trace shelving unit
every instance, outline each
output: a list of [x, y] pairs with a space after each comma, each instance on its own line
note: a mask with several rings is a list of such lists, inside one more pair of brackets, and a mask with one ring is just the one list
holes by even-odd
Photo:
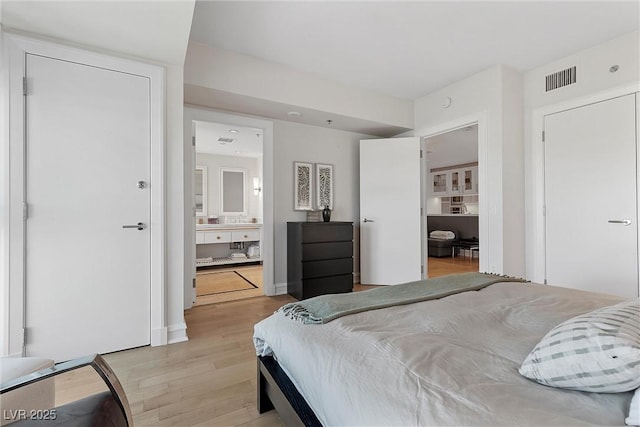
[[247, 254], [247, 248], [252, 245], [257, 245], [261, 248], [261, 244], [262, 224], [220, 224], [215, 225], [204, 226], [196, 231], [196, 267], [203, 267], [236, 264], [253, 263], [262, 261], [262, 256], [257, 256], [241, 258], [233, 258], [232, 253], [242, 253]]

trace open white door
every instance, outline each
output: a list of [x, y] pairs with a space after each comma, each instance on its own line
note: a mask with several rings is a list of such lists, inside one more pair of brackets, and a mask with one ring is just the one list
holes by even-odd
[[420, 142], [419, 137], [366, 140], [360, 140], [360, 235], [361, 283], [372, 285], [389, 285], [418, 280], [423, 277], [423, 263], [425, 258], [422, 253]]

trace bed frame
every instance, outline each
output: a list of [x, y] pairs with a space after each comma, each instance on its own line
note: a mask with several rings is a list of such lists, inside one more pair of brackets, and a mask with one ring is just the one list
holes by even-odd
[[257, 382], [258, 386], [257, 397], [257, 408], [259, 413], [263, 413], [275, 408], [278, 414], [286, 426], [294, 426], [321, 427], [322, 425], [313, 411], [309, 406], [304, 398], [298, 391], [287, 375], [277, 362], [272, 356], [257, 357]]

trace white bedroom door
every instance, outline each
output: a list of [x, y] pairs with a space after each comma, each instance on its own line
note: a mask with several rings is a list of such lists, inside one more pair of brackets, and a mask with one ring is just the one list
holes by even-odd
[[633, 94], [545, 116], [544, 121], [545, 142], [546, 278], [549, 284], [629, 297], [638, 297], [638, 252], [637, 203], [636, 100]]
[[148, 78], [92, 66], [35, 55], [26, 54], [26, 69], [29, 91], [26, 97], [26, 201], [28, 205], [28, 218], [26, 222], [26, 301], [25, 305], [26, 355], [52, 358], [59, 361], [94, 353], [103, 353], [150, 344], [150, 154], [150, 87]]
[[421, 202], [420, 138], [416, 137], [367, 140], [360, 140], [360, 239], [361, 283], [373, 285], [392, 285], [421, 279], [423, 275], [422, 237]]

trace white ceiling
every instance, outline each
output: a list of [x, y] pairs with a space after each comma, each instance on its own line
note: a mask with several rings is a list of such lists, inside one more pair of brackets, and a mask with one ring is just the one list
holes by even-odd
[[0, 0], [0, 22], [4, 29], [12, 29], [33, 33], [83, 46], [91, 46], [118, 53], [165, 63], [182, 65], [184, 62], [191, 24], [195, 0], [155, 1], [129, 0], [125, 1], [93, 0], [68, 1], [48, 0], [43, 1], [23, 0]]
[[[251, 157], [256, 158], [262, 156], [263, 146], [263, 139], [262, 130], [253, 128], [233, 126], [220, 123], [216, 123], [196, 121], [196, 152], [198, 153], [244, 157]], [[221, 143], [217, 140], [222, 137], [234, 139], [232, 143]], [[230, 132], [233, 130], [238, 132]]]
[[373, 1], [369, 2], [323, 1], [274, 2], [270, 1], [198, 1], [195, 7], [190, 39], [195, 41], [271, 61], [316, 74], [329, 80], [373, 90], [400, 98], [415, 99], [497, 64], [504, 64], [523, 72], [639, 28], [640, 10], [638, 1], [501, 1], [495, 2], [473, 1]]
[[426, 156], [427, 164], [429, 169], [478, 162], [478, 131], [477, 124], [434, 136], [426, 139]]

